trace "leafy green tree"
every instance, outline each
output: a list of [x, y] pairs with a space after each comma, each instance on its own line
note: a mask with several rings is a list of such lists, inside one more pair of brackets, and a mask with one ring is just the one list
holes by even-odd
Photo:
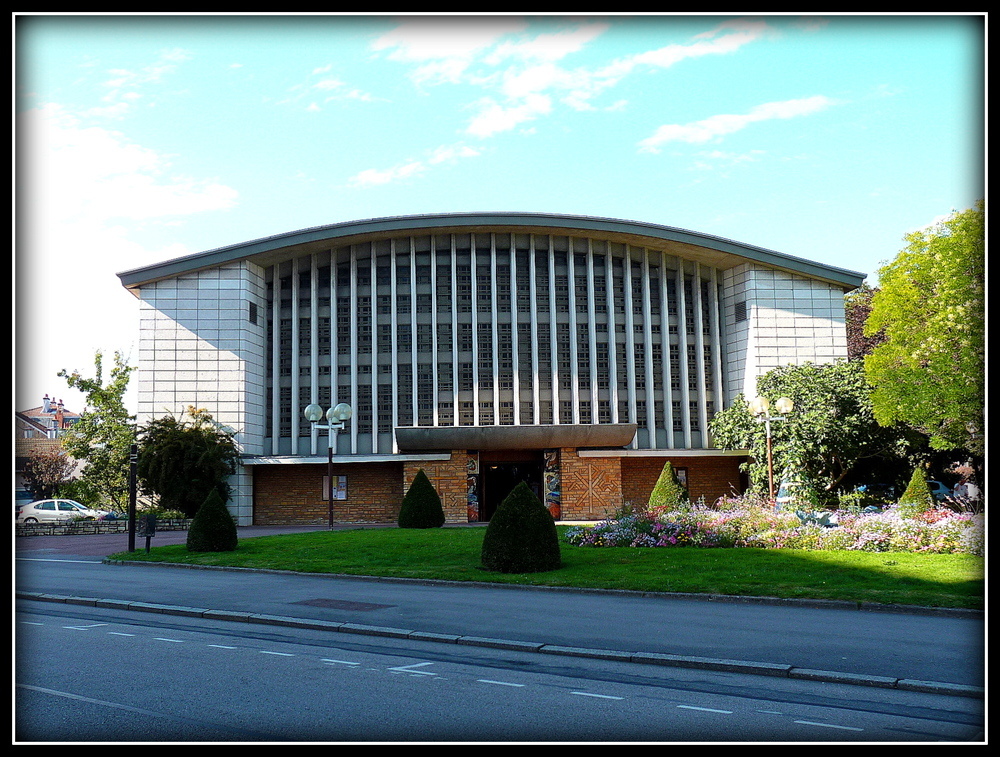
[[110, 504], [115, 510], [123, 511], [127, 508], [129, 496], [129, 462], [130, 446], [134, 443], [135, 419], [125, 408], [124, 398], [133, 368], [127, 365], [121, 353], [115, 352], [109, 381], [105, 383], [103, 377], [103, 355], [99, 350], [94, 358], [95, 374], [93, 378], [86, 378], [77, 371], [60, 371], [58, 375], [66, 379], [68, 386], [84, 393], [86, 406], [78, 421], [62, 434], [61, 445], [70, 456], [84, 464], [77, 489], [88, 492], [100, 501], [88, 504]]
[[238, 545], [238, 540], [236, 523], [224, 502], [217, 489], [211, 489], [191, 523], [187, 535], [186, 544], [188, 551], [203, 552], [235, 551]]
[[71, 477], [76, 467], [76, 462], [61, 449], [53, 447], [30, 451], [26, 460], [22, 473], [25, 486], [35, 499], [47, 499], [56, 495]]
[[[898, 429], [881, 427], [874, 419], [869, 388], [861, 361], [839, 361], [835, 363], [791, 365], [772, 370], [758, 379], [757, 395], [770, 399], [772, 406], [779, 397], [789, 397], [794, 403], [793, 411], [772, 424], [772, 452], [776, 479], [784, 471], [794, 471], [806, 486], [812, 487], [823, 503], [833, 497], [837, 488], [849, 481], [856, 468], [874, 459], [893, 460], [910, 453], [911, 440]], [[711, 424], [715, 444], [722, 449], [747, 449], [751, 457], [745, 468], [756, 491], [767, 491], [768, 476], [765, 425], [756, 420], [746, 399], [740, 396], [734, 404], [716, 415]]]
[[658, 510], [674, 510], [688, 503], [689, 497], [687, 490], [681, 485], [671, 464], [668, 460], [663, 467], [657, 481], [654, 486], [648, 501], [647, 510], [651, 512]]
[[398, 525], [402, 528], [437, 528], [443, 526], [445, 522], [445, 516], [440, 497], [424, 472], [421, 468], [417, 473], [403, 500], [398, 518]]
[[505, 573], [524, 573], [548, 571], [560, 568], [561, 562], [558, 535], [553, 517], [525, 482], [520, 482], [501, 503], [490, 520], [484, 536], [481, 552], [482, 566], [488, 570]]
[[907, 247], [879, 271], [879, 287], [872, 300], [872, 311], [865, 325], [865, 335], [884, 333], [884, 341], [865, 358], [866, 374], [874, 389], [872, 398], [875, 417], [882, 425], [904, 424], [926, 435], [933, 449], [966, 449], [979, 456], [984, 452], [985, 356], [985, 203], [981, 200], [974, 208], [955, 213], [933, 227], [906, 235]]
[[218, 425], [204, 409], [188, 407], [188, 420], [167, 416], [151, 421], [141, 428], [137, 466], [137, 478], [144, 492], [158, 497], [161, 508], [181, 510], [188, 518], [194, 516], [211, 491], [217, 491], [223, 502], [229, 501], [230, 493], [228, 478], [236, 472], [239, 455], [238, 447], [230, 431]]

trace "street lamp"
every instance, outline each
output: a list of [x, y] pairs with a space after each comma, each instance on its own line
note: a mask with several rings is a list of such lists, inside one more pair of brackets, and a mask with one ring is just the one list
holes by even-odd
[[775, 402], [775, 410], [779, 415], [772, 415], [770, 411], [770, 403], [765, 397], [756, 397], [750, 404], [750, 409], [758, 422], [764, 423], [766, 436], [769, 492], [770, 499], [773, 501], [775, 497], [773, 469], [771, 422], [784, 420], [783, 416], [789, 414], [794, 408], [794, 403], [789, 397], [782, 397]]
[[352, 407], [345, 403], [339, 403], [325, 411], [326, 425], [319, 425], [319, 421], [325, 417], [322, 408], [316, 404], [310, 404], [304, 410], [304, 416], [315, 428], [328, 430], [327, 478], [328, 482], [328, 525], [331, 529], [333, 525], [333, 511], [334, 491], [332, 471], [333, 467], [333, 455], [337, 433], [344, 428], [346, 421], [352, 417]]

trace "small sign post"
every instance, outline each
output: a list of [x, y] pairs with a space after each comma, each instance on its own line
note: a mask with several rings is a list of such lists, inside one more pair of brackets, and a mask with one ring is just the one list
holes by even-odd
[[150, 552], [150, 539], [155, 536], [156, 524], [156, 516], [153, 514], [145, 514], [140, 521], [140, 534], [145, 536], [145, 546], [147, 554]]

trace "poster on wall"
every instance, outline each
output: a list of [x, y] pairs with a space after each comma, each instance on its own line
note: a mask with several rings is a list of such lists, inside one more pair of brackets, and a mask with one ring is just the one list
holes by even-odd
[[[334, 475], [333, 480], [334, 484], [333, 499], [337, 501], [345, 501], [347, 498], [347, 475]], [[323, 482], [322, 500], [327, 501], [330, 499], [329, 488], [329, 477], [324, 475]]]

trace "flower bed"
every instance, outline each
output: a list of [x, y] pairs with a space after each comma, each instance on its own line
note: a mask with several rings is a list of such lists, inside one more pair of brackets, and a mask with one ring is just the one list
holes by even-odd
[[894, 508], [871, 514], [837, 513], [836, 526], [824, 526], [814, 522], [806, 522], [793, 512], [778, 512], [757, 504], [729, 509], [713, 509], [695, 506], [685, 510], [627, 515], [603, 521], [591, 526], [579, 526], [569, 529], [564, 536], [568, 543], [579, 546], [659, 547], [680, 546], [711, 547], [743, 547], [883, 552], [966, 553], [982, 556], [984, 552], [984, 516], [933, 510], [914, 517], [904, 517]]

